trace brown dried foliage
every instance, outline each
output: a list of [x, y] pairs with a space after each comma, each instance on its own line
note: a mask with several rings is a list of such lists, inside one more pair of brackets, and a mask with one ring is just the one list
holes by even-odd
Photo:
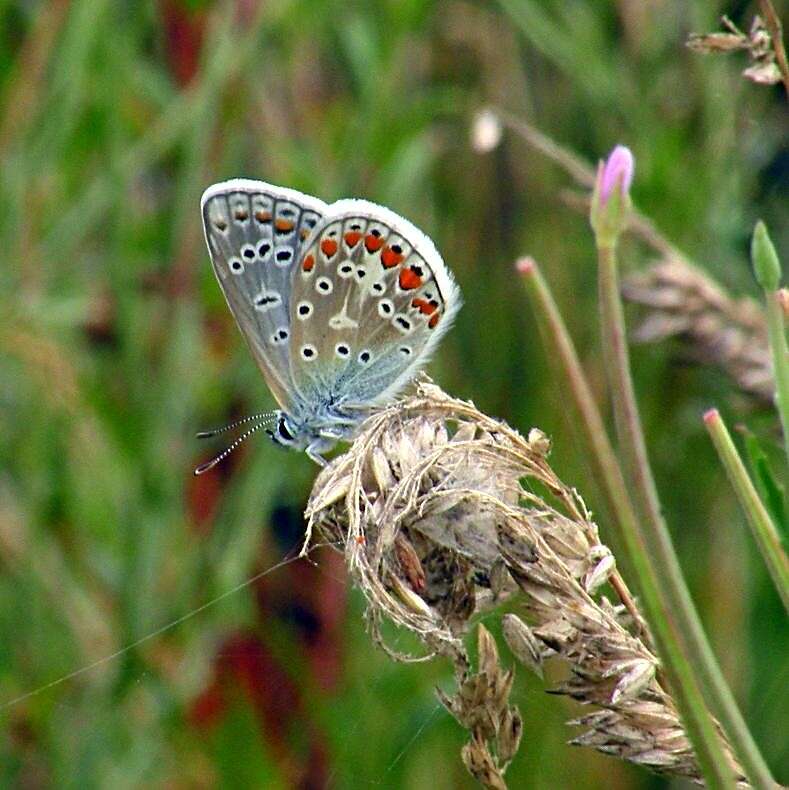
[[751, 64], [743, 71], [743, 77], [757, 84], [773, 85], [783, 81], [789, 92], [789, 77], [783, 45], [781, 25], [772, 3], [767, 0], [762, 0], [761, 4], [765, 19], [758, 15], [754, 16], [748, 33], [743, 32], [726, 16], [721, 17], [721, 23], [725, 31], [706, 34], [691, 34], [686, 42], [689, 48], [702, 54], [717, 54], [738, 51], [747, 52]]
[[[522, 729], [521, 714], [511, 700], [514, 670], [503, 667], [494, 639], [482, 625], [476, 625], [479, 657], [474, 671], [465, 641], [479, 614], [505, 602], [510, 611], [502, 616], [502, 632], [513, 654], [521, 663], [541, 676], [543, 663], [550, 658], [567, 667], [566, 678], [550, 692], [568, 696], [594, 710], [570, 723], [584, 730], [571, 741], [666, 774], [700, 780], [699, 768], [672, 701], [656, 673], [658, 662], [623, 607], [596, 593], [615, 571], [614, 556], [600, 541], [597, 528], [578, 493], [560, 480], [548, 463], [549, 441], [536, 429], [527, 438], [423, 380], [415, 395], [370, 417], [350, 450], [337, 458], [318, 476], [307, 511], [308, 523], [344, 551], [349, 572], [366, 597], [368, 619], [374, 639], [398, 660], [425, 660], [437, 654], [452, 660], [458, 686], [453, 695], [439, 692], [440, 700], [471, 736], [461, 754], [468, 771], [487, 788], [506, 788], [504, 772], [518, 750]], [[417, 635], [428, 648], [428, 655], [417, 657], [396, 653], [384, 641], [379, 627], [384, 617]]]
[[647, 312], [634, 335], [634, 340], [641, 342], [656, 342], [671, 337], [679, 338], [689, 355], [701, 362], [719, 367], [733, 379], [741, 390], [770, 405], [775, 391], [764, 313], [756, 302], [748, 298], [734, 299], [707, 275], [678, 257], [668, 256], [646, 270], [630, 275], [623, 284], [622, 292], [625, 299], [646, 306]]

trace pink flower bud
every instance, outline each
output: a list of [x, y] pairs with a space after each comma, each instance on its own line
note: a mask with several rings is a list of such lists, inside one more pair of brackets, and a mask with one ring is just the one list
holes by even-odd
[[616, 187], [620, 189], [622, 198], [628, 195], [633, 178], [634, 170], [634, 158], [632, 152], [625, 146], [617, 145], [609, 156], [604, 165], [600, 176], [598, 192], [601, 207], [605, 205]]
[[625, 146], [617, 145], [606, 161], [599, 163], [590, 211], [590, 220], [599, 247], [615, 245], [620, 235], [627, 225], [628, 219], [632, 206], [629, 190], [632, 183], [634, 171], [634, 158], [631, 151]]

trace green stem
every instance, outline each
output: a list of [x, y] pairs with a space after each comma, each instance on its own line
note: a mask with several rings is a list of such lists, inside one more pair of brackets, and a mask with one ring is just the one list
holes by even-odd
[[776, 403], [782, 424], [785, 450], [789, 461], [789, 352], [786, 338], [783, 309], [780, 301], [779, 292], [765, 292], [766, 300], [766, 310], [769, 342], [771, 348], [776, 389]]
[[783, 549], [778, 533], [749, 476], [742, 462], [727, 428], [716, 409], [712, 409], [704, 415], [704, 421], [723, 465], [733, 486], [750, 525], [755, 539], [784, 604], [789, 612], [789, 559]]
[[770, 787], [775, 785], [764, 760], [744, 721], [710, 646], [684, 580], [668, 529], [662, 515], [656, 487], [648, 459], [631, 375], [623, 310], [620, 295], [615, 245], [598, 246], [599, 274], [599, 290], [603, 345], [617, 430], [623, 456], [626, 475], [634, 493], [643, 524], [643, 537], [652, 561], [660, 571], [661, 586], [686, 653], [697, 673], [735, 754], [741, 761], [747, 777], [754, 786]]
[[589, 448], [591, 461], [618, 530], [618, 536], [626, 551], [649, 623], [655, 635], [658, 648], [684, 726], [697, 756], [701, 770], [709, 786], [731, 788], [735, 787], [732, 769], [714, 722], [706, 706], [692, 666], [682, 651], [678, 637], [678, 627], [654, 566], [618, 463], [571, 339], [550, 291], [535, 262], [529, 259], [518, 264], [536, 312], [540, 328], [554, 358], [558, 360], [566, 377], [573, 400], [581, 416], [579, 423]]

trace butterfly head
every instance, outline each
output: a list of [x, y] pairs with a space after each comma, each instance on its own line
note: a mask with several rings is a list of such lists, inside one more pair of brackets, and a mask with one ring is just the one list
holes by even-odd
[[297, 408], [292, 414], [281, 411], [275, 412], [276, 420], [274, 424], [267, 432], [275, 444], [298, 450], [305, 450], [309, 457], [321, 465], [327, 464], [322, 454], [333, 448], [338, 441], [352, 439], [361, 420], [367, 412], [362, 412], [351, 414], [331, 404], [326, 404], [309, 411]]

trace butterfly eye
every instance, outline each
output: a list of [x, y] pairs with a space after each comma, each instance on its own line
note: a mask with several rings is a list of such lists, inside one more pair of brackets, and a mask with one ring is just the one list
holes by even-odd
[[296, 439], [293, 435], [288, 429], [284, 418], [280, 418], [277, 429], [279, 435], [285, 442], [292, 443]]
[[343, 358], [347, 358], [350, 354], [350, 349], [347, 344], [340, 343], [335, 346], [335, 352], [339, 357]]
[[237, 258], [231, 258], [228, 263], [230, 270], [235, 274], [242, 274], [244, 271], [244, 265], [242, 261]]
[[258, 249], [258, 255], [262, 261], [267, 257], [271, 250], [271, 244], [264, 241], [259, 244]]
[[345, 279], [353, 275], [353, 265], [348, 261], [339, 266], [338, 271], [341, 278]]
[[369, 363], [371, 359], [371, 354], [369, 350], [365, 349], [358, 355], [358, 360], [361, 364], [365, 364], [365, 365]]
[[251, 244], [245, 244], [241, 249], [241, 253], [244, 258], [249, 261], [254, 260], [256, 256], [256, 252], [254, 248]]
[[402, 346], [399, 348], [399, 352], [405, 356], [410, 356], [412, 352], [412, 349], [408, 346]]

